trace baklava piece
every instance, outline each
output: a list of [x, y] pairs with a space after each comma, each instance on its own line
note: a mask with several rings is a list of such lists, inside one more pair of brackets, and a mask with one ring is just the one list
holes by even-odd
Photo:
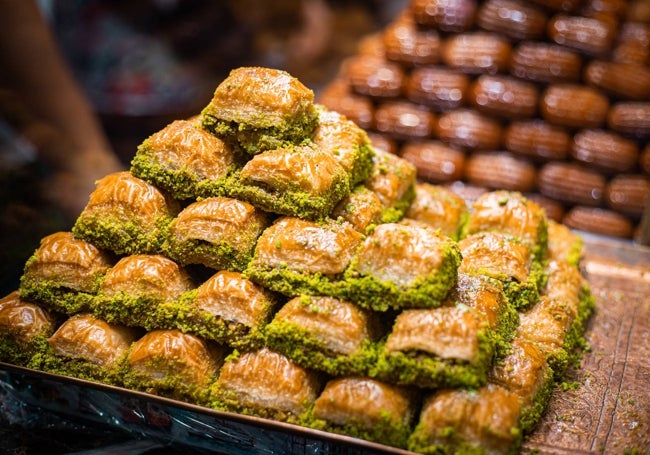
[[415, 199], [407, 211], [405, 220], [413, 220], [421, 222], [458, 241], [461, 229], [464, 224], [468, 214], [468, 208], [463, 198], [458, 195], [449, 189], [441, 186], [427, 183], [417, 183], [415, 189]]
[[556, 378], [560, 378], [570, 362], [577, 358], [577, 350], [585, 344], [583, 336], [585, 326], [595, 307], [594, 299], [587, 282], [576, 267], [565, 262], [559, 261], [551, 261], [548, 266], [548, 281], [538, 302], [526, 312], [521, 313], [518, 334], [525, 339], [536, 344], [545, 354], [548, 358], [549, 363], [555, 372]]
[[318, 123], [318, 113], [314, 103], [314, 93], [295, 78], [281, 70], [257, 67], [242, 67], [233, 70], [218, 86], [210, 103], [202, 111], [202, 126], [233, 146], [241, 149], [250, 154], [254, 154], [292, 144], [300, 144], [311, 137]]
[[290, 217], [282, 217], [264, 231], [258, 240], [253, 258], [244, 274], [250, 279], [276, 292], [292, 297], [304, 294], [340, 297], [343, 290], [342, 280], [343, 274], [350, 262], [356, 249], [362, 240], [362, 234], [353, 229], [351, 225], [330, 220], [316, 222]]
[[377, 194], [372, 191], [363, 185], [359, 185], [337, 205], [332, 213], [331, 218], [349, 223], [356, 230], [361, 233], [367, 232], [380, 222], [383, 211], [383, 205]]
[[383, 205], [381, 221], [385, 223], [396, 222], [402, 219], [415, 197], [415, 190], [417, 171], [414, 165], [397, 155], [376, 148], [373, 160], [373, 166], [370, 177], [364, 182], [365, 186], [377, 194]]
[[367, 133], [353, 122], [340, 113], [328, 110], [323, 105], [318, 105], [319, 122], [312, 139], [315, 145], [323, 151], [332, 155], [345, 170], [348, 175], [349, 187], [354, 187], [369, 178], [373, 168], [374, 151]]
[[43, 370], [84, 379], [94, 380], [117, 385], [121, 384], [121, 368], [131, 345], [139, 335], [135, 329], [116, 324], [111, 324], [88, 313], [79, 313], [66, 320], [54, 333], [48, 340], [51, 350], [48, 355], [43, 357], [42, 362], [38, 367]]
[[345, 273], [345, 298], [364, 308], [380, 311], [408, 308], [430, 308], [438, 306], [456, 284], [457, 276], [456, 272], [461, 260], [458, 246], [455, 241], [428, 227], [395, 223], [378, 224], [373, 232], [363, 241]]
[[98, 181], [95, 189], [91, 194], [88, 202], [73, 226], [72, 231], [77, 238], [85, 240], [100, 248], [115, 252], [120, 255], [129, 254], [159, 254], [166, 227], [180, 211], [179, 203], [154, 186], [134, 176], [128, 170], [107, 175]]
[[564, 261], [578, 268], [584, 255], [584, 244], [581, 236], [573, 232], [565, 225], [561, 223], [549, 219], [548, 232], [548, 261]]
[[177, 200], [195, 199], [200, 196], [217, 195], [223, 194], [223, 189], [229, 177], [233, 174], [237, 167], [234, 153], [226, 143], [201, 127], [196, 121], [184, 120], [176, 120], [145, 139], [139, 147], [131, 163], [131, 173], [136, 176], [166, 191]]
[[508, 235], [496, 232], [485, 232], [469, 235], [458, 242], [462, 257], [458, 272], [476, 275], [484, 275], [501, 281], [504, 285], [504, 290], [509, 301], [516, 309], [521, 310], [528, 308], [538, 300], [540, 290], [545, 284], [546, 274], [542, 265], [533, 259], [532, 251], [527, 244], [520, 240]]
[[517, 394], [497, 385], [489, 384], [476, 390], [468, 389], [445, 389], [435, 392], [425, 399], [419, 419], [414, 431], [409, 439], [408, 448], [414, 452], [431, 454], [435, 453], [448, 454], [511, 454], [516, 453], [521, 442], [522, 434], [519, 425], [521, 405]]
[[311, 145], [300, 145], [273, 149], [257, 154], [244, 165], [233, 184], [226, 189], [228, 195], [245, 201], [268, 212], [308, 219], [320, 219], [329, 215], [339, 201], [349, 194], [351, 190], [348, 173], [334, 155]]
[[168, 227], [165, 241], [162, 246], [162, 251], [169, 257], [182, 265], [199, 264], [218, 270], [243, 271], [252, 257], [257, 239], [269, 223], [267, 214], [247, 203], [236, 199], [219, 197], [205, 199], [192, 203], [182, 210]]
[[323, 371], [333, 376], [350, 375], [365, 375], [376, 360], [375, 342], [380, 334], [379, 322], [375, 314], [363, 310], [351, 303], [330, 297], [316, 296], [300, 296], [290, 300], [278, 311], [270, 324], [265, 327], [265, 338], [267, 346], [287, 356], [299, 365], [316, 370]]
[[195, 288], [194, 281], [189, 272], [170, 259], [161, 255], [131, 255], [122, 258], [108, 271], [92, 306], [92, 313], [110, 322], [115, 322], [130, 326], [140, 326], [148, 329], [157, 328], [159, 317], [157, 313], [157, 308], [161, 303], [179, 300], [183, 294]]
[[548, 222], [545, 212], [537, 203], [524, 197], [521, 193], [503, 190], [499, 190], [486, 193], [480, 197], [472, 204], [467, 222], [463, 227], [462, 237], [483, 232], [497, 232], [508, 235], [520, 240], [528, 246], [537, 261], [543, 261], [547, 254], [548, 238]]
[[54, 311], [70, 315], [83, 311], [87, 311], [107, 271], [115, 262], [113, 255], [107, 251], [99, 249], [89, 242], [74, 238], [72, 232], [56, 232], [41, 239], [39, 247], [26, 263], [24, 271], [20, 281], [20, 292], [21, 298], [36, 302]]
[[26, 366], [34, 355], [45, 351], [47, 347], [47, 338], [52, 335], [57, 325], [57, 320], [56, 316], [40, 306], [20, 298], [18, 291], [13, 291], [0, 300], [0, 361]]
[[191, 334], [185, 334], [177, 330], [161, 330], [149, 331], [134, 343], [128, 353], [123, 383], [129, 388], [202, 405], [209, 404], [209, 388], [216, 379], [220, 365], [224, 362], [225, 350], [220, 346], [209, 342]]
[[509, 347], [518, 322], [516, 311], [509, 305], [500, 282], [483, 276], [461, 275], [456, 286], [440, 308], [406, 310], [397, 315], [391, 331], [380, 351], [379, 360], [369, 374], [384, 381], [401, 385], [411, 385], [427, 388], [452, 387], [477, 387], [486, 384], [487, 375], [494, 358], [503, 354]]
[[318, 429], [368, 440], [396, 447], [405, 447], [412, 428], [415, 412], [416, 393], [410, 389], [384, 383], [373, 379], [361, 377], [342, 377], [329, 380], [315, 402], [310, 426]]
[[160, 304], [157, 311], [158, 317], [157, 324], [162, 327], [175, 328], [187, 333], [192, 333], [206, 339], [211, 340], [237, 348], [253, 349], [259, 343], [262, 329], [270, 320], [277, 301], [277, 296], [266, 289], [243, 277], [241, 273], [232, 271], [219, 271], [202, 283], [197, 289], [184, 294], [181, 299]]
[[513, 340], [510, 353], [495, 363], [489, 374], [488, 381], [515, 393], [519, 398], [522, 407], [519, 426], [524, 434], [530, 433], [542, 416], [552, 392], [553, 380], [553, 371], [550, 367], [544, 354], [539, 347], [517, 335]]
[[233, 355], [228, 358], [221, 369], [218, 379], [213, 388], [214, 407], [249, 415], [293, 423], [302, 423], [311, 409], [321, 387], [321, 381], [317, 374], [312, 371], [299, 366], [285, 356], [265, 347], [258, 350]]

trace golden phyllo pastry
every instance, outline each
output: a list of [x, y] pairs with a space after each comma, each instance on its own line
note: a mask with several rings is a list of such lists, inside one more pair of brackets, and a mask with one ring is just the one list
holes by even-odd
[[268, 215], [248, 203], [235, 199], [223, 197], [214, 197], [205, 199], [192, 203], [182, 210], [169, 225], [165, 241], [162, 246], [163, 252], [181, 265], [196, 264], [219, 270], [223, 269], [241, 271], [246, 267], [252, 256], [257, 239], [263, 230], [269, 224]]
[[244, 353], [227, 358], [220, 372], [219, 377], [214, 387], [215, 407], [251, 415], [294, 423], [300, 423], [310, 409], [320, 389], [320, 378], [313, 372], [299, 366], [283, 355], [266, 348]]
[[316, 296], [300, 296], [290, 300], [277, 312], [272, 321], [265, 329], [265, 340], [269, 347], [284, 354], [302, 366], [326, 372], [334, 376], [345, 375], [361, 375], [366, 373], [375, 362], [374, 342], [379, 334], [379, 322], [375, 314], [363, 310], [353, 304], [330, 297]]
[[165, 228], [178, 213], [180, 209], [178, 202], [172, 199], [156, 187], [134, 176], [130, 172], [124, 171], [107, 175], [98, 181], [95, 189], [91, 194], [87, 204], [74, 224], [72, 231], [76, 237], [87, 241], [100, 248], [112, 251], [118, 254], [150, 254], [159, 252], [164, 236]]
[[376, 224], [380, 222], [383, 211], [383, 205], [377, 194], [360, 184], [347, 196], [337, 204], [331, 216], [334, 219], [350, 223], [353, 228], [359, 232], [364, 233]]
[[534, 261], [530, 247], [520, 240], [505, 234], [491, 231], [469, 235], [458, 242], [462, 257], [458, 272], [477, 275], [484, 275], [501, 281], [504, 285], [504, 289], [511, 304], [518, 309], [524, 309], [529, 307], [538, 300], [540, 288], [544, 285], [546, 276], [540, 262]]
[[544, 211], [537, 203], [524, 197], [521, 193], [502, 190], [488, 192], [482, 195], [472, 204], [467, 222], [464, 226], [462, 236], [485, 232], [498, 232], [514, 237], [528, 246], [538, 262], [544, 259], [547, 251], [548, 240], [547, 219]]
[[201, 338], [175, 330], [161, 330], [150, 331], [133, 343], [127, 358], [127, 372], [124, 379], [126, 387], [206, 405], [209, 397], [209, 386], [215, 379], [225, 354], [224, 349], [218, 345], [209, 343]]
[[572, 231], [565, 225], [549, 219], [548, 228], [548, 259], [554, 261], [564, 261], [574, 266], [579, 266], [584, 254], [584, 247], [582, 237]]
[[415, 198], [407, 211], [405, 220], [413, 220], [421, 222], [435, 229], [439, 229], [441, 233], [457, 240], [468, 213], [468, 209], [464, 200], [458, 195], [449, 189], [441, 186], [428, 183], [417, 183], [415, 187]]
[[132, 174], [166, 191], [177, 200], [194, 199], [199, 196], [219, 195], [223, 193], [223, 188], [227, 179], [236, 168], [235, 156], [230, 146], [223, 141], [201, 127], [197, 120], [176, 120], [145, 139], [139, 147], [131, 163]]
[[281, 70], [257, 67], [243, 67], [232, 70], [227, 78], [218, 85], [210, 102], [202, 111], [202, 126], [232, 145], [250, 154], [254, 154], [291, 144], [298, 144], [311, 137], [318, 122], [318, 114], [314, 104], [314, 93], [293, 76]]
[[268, 150], [254, 156], [242, 168], [237, 179], [227, 190], [229, 195], [246, 201], [266, 211], [308, 219], [319, 219], [328, 216], [339, 201], [351, 191], [348, 173], [333, 154], [311, 145], [289, 146]]
[[110, 322], [116, 322], [131, 326], [141, 326], [147, 328], [155, 328], [157, 319], [156, 310], [160, 303], [179, 300], [184, 293], [195, 288], [194, 281], [187, 271], [170, 259], [161, 255], [132, 255], [123, 257], [107, 272], [98, 294], [92, 303], [92, 312]]
[[18, 291], [13, 291], [0, 300], [0, 361], [21, 365], [27, 365], [32, 355], [44, 351], [46, 338], [52, 335], [56, 327], [56, 320], [55, 316], [43, 308], [20, 298]]
[[460, 274], [457, 284], [440, 308], [407, 310], [398, 314], [379, 356], [379, 360], [370, 374], [384, 381], [404, 385], [415, 385], [428, 388], [459, 386], [477, 387], [486, 383], [488, 370], [496, 354], [508, 348], [517, 324], [517, 314], [508, 304], [500, 282], [485, 277]]
[[109, 323], [88, 313], [79, 313], [66, 320], [48, 340], [52, 353], [44, 362], [41, 368], [57, 373], [114, 383], [119, 382], [119, 369], [132, 343], [137, 338], [137, 332], [133, 329], [121, 325]]
[[379, 149], [375, 149], [371, 174], [364, 184], [371, 190], [376, 193], [383, 205], [383, 210], [381, 221], [386, 223], [399, 221], [408, 209], [415, 196], [415, 188], [417, 173], [415, 166], [401, 157]]
[[319, 122], [312, 139], [316, 146], [323, 151], [332, 155], [345, 170], [348, 175], [349, 186], [353, 187], [367, 179], [372, 171], [374, 152], [369, 138], [366, 132], [353, 122], [340, 113], [328, 110], [322, 105], [317, 106], [319, 114]]
[[314, 222], [291, 217], [282, 217], [264, 231], [258, 240], [254, 256], [245, 273], [249, 278], [272, 290], [291, 297], [303, 294], [338, 296], [341, 292], [342, 286], [341, 282], [342, 276], [363, 236], [348, 224], [329, 220], [321, 222]]
[[378, 224], [373, 232], [363, 241], [346, 273], [345, 283], [346, 289], [345, 298], [363, 307], [378, 311], [385, 311], [390, 308], [429, 308], [438, 306], [455, 284], [457, 277], [456, 271], [460, 262], [460, 253], [456, 242], [434, 230], [424, 226], [394, 223]]
[[113, 255], [104, 250], [100, 250], [92, 244], [76, 238], [69, 232], [57, 232], [42, 238], [39, 247], [28, 260], [21, 278], [20, 289], [21, 297], [39, 303], [52, 310], [67, 314], [73, 314], [83, 310], [87, 310], [94, 296], [97, 292], [105, 274], [115, 261]]
[[249, 348], [258, 341], [260, 331], [269, 320], [276, 303], [276, 297], [269, 291], [244, 277], [239, 272], [229, 271], [219, 271], [205, 281], [195, 290], [188, 292], [179, 300], [161, 303], [158, 307], [156, 324], [161, 327], [174, 328], [238, 348]]
[[409, 440], [408, 446], [410, 450], [420, 453], [466, 453], [491, 455], [513, 453], [519, 445], [522, 435], [518, 427], [521, 409], [521, 405], [517, 394], [497, 385], [489, 384], [478, 389], [444, 389], [431, 394], [425, 401], [417, 424]]
[[397, 447], [405, 447], [408, 436], [411, 431], [414, 417], [416, 393], [412, 390], [362, 377], [340, 377], [328, 381], [324, 389], [315, 401], [311, 426], [319, 429], [361, 438]]

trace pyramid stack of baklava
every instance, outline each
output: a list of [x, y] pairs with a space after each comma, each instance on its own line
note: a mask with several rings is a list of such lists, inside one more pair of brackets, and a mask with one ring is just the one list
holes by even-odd
[[478, 192], [496, 189], [519, 191], [545, 208], [549, 217], [572, 228], [619, 238], [635, 238], [650, 194], [650, 9], [646, 0], [410, 0], [402, 13], [382, 30], [362, 39], [355, 54], [342, 63], [338, 74], [320, 95], [317, 101], [351, 119], [369, 132], [373, 141], [417, 165], [420, 177], [431, 183], [454, 187], [471, 198]]
[[0, 360], [50, 372], [103, 382], [223, 410], [283, 421], [422, 452], [513, 453], [541, 416], [555, 383], [579, 353], [584, 326], [595, 304], [579, 268], [582, 240], [563, 225], [548, 219], [543, 208], [517, 191], [497, 190], [482, 194], [471, 204], [447, 188], [418, 181], [414, 164], [372, 145], [365, 131], [344, 116], [314, 102], [314, 93], [286, 72], [264, 68], [238, 68], [217, 87], [211, 103], [194, 118], [175, 121], [141, 142], [130, 170], [102, 177], [70, 232], [48, 234], [26, 264], [19, 289], [0, 300]]

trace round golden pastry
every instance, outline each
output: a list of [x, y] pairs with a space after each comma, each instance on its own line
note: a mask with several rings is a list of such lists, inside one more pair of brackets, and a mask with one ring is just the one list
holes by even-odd
[[465, 181], [457, 181], [444, 185], [448, 188], [465, 200], [465, 201], [469, 206], [474, 202], [480, 197], [486, 193], [490, 191], [487, 187], [478, 185]]
[[374, 105], [371, 99], [365, 96], [358, 95], [352, 92], [349, 82], [342, 77], [335, 79], [324, 88], [316, 101], [332, 111], [335, 111], [345, 116], [363, 129], [371, 129], [374, 125]]
[[628, 239], [632, 237], [634, 230], [634, 226], [630, 219], [623, 215], [608, 209], [595, 207], [575, 206], [570, 209], [561, 222], [569, 228], [606, 236], [620, 238], [624, 238]]
[[617, 42], [612, 52], [612, 60], [618, 62], [634, 63], [644, 65], [650, 65], [650, 23], [643, 23], [633, 19], [622, 23], [619, 28], [619, 32], [617, 38]]
[[583, 0], [530, 0], [531, 2], [539, 5], [548, 9], [552, 11], [561, 12], [573, 12], [577, 10], [582, 4]]
[[640, 174], [618, 174], [609, 181], [606, 189], [605, 198], [609, 207], [616, 211], [637, 219], [642, 216], [647, 203], [650, 197], [650, 178]]
[[397, 62], [408, 66], [419, 65], [430, 65], [435, 64], [439, 61], [440, 55], [441, 39], [439, 34], [435, 29], [429, 28], [418, 28], [411, 14], [402, 14], [385, 29], [383, 35], [383, 42], [386, 59]]
[[606, 172], [627, 172], [631, 171], [636, 167], [639, 157], [639, 151], [636, 142], [625, 138], [612, 131], [603, 129], [585, 129], [576, 132], [573, 137], [571, 148], [571, 156], [576, 160]]
[[608, 113], [607, 122], [608, 126], [618, 132], [627, 135], [644, 138], [650, 137], [650, 102], [619, 102], [612, 105]]
[[566, 47], [551, 43], [539, 41], [522, 41], [513, 50], [510, 63], [510, 73], [516, 77], [542, 83], [576, 82], [580, 80], [582, 69], [582, 58], [578, 53]]
[[366, 132], [371, 144], [374, 149], [379, 149], [392, 154], [398, 154], [398, 146], [394, 138], [389, 135], [370, 130]]
[[360, 38], [356, 47], [356, 55], [366, 55], [378, 57], [385, 57], [384, 38], [382, 32], [376, 32], [364, 36]]
[[604, 56], [612, 49], [617, 31], [616, 24], [612, 21], [601, 18], [589, 17], [577, 15], [571, 15], [559, 13], [552, 17], [548, 22], [547, 33], [553, 42], [592, 56]]
[[372, 97], [383, 98], [394, 98], [401, 95], [405, 79], [405, 74], [403, 68], [397, 63], [388, 61], [381, 57], [366, 55], [359, 55], [350, 57], [343, 62], [341, 68], [343, 75], [348, 78], [351, 88], [358, 94]]
[[540, 119], [512, 121], [506, 128], [504, 134], [504, 144], [506, 149], [513, 153], [523, 155], [534, 159], [538, 161], [557, 160], [563, 160], [569, 155], [572, 139], [566, 128], [559, 126], [552, 125]]
[[585, 82], [614, 96], [633, 101], [639, 101], [650, 100], [650, 67], [636, 63], [629, 63], [598, 60], [593, 60], [586, 65], [584, 76]]
[[431, 137], [434, 133], [436, 117], [432, 111], [425, 107], [406, 101], [397, 100], [395, 101], [388, 101], [378, 105], [375, 111], [375, 128], [378, 132], [391, 135], [397, 139], [421, 139]]
[[540, 39], [544, 36], [546, 25], [548, 18], [544, 9], [532, 3], [522, 0], [487, 0], [480, 6], [477, 16], [477, 25], [481, 28], [488, 31], [502, 34], [514, 40], [531, 40]]
[[436, 134], [439, 139], [445, 143], [457, 148], [473, 150], [477, 149], [482, 150], [498, 150], [501, 145], [503, 127], [500, 122], [493, 118], [471, 109], [457, 109], [442, 113], [439, 117], [436, 127]]
[[536, 203], [545, 210], [546, 214], [548, 218], [560, 223], [565, 214], [565, 205], [558, 201], [545, 196], [539, 193], [525, 193], [524, 196], [528, 199]]
[[456, 70], [470, 74], [479, 74], [483, 73], [494, 74], [505, 71], [508, 67], [512, 49], [511, 43], [504, 37], [494, 33], [478, 31], [452, 35], [447, 38], [442, 47], [442, 61], [450, 67]]
[[645, 146], [640, 154], [639, 163], [639, 164], [641, 168], [646, 174], [650, 175], [650, 142], [645, 145]]
[[508, 152], [496, 151], [498, 152], [476, 152], [470, 155], [467, 159], [465, 171], [467, 180], [473, 184], [495, 189], [502, 189], [523, 192], [528, 192], [534, 190], [536, 179], [536, 168], [530, 161], [524, 158], [514, 156]]
[[410, 11], [418, 24], [425, 26], [432, 26], [444, 32], [463, 32], [471, 29], [474, 25], [477, 7], [477, 0], [414, 0], [410, 2]]
[[533, 83], [502, 75], [489, 75], [485, 74], [478, 77], [471, 85], [468, 98], [472, 105], [480, 112], [509, 119], [528, 118], [535, 116], [537, 112], [539, 93], [537, 86]]
[[465, 105], [471, 78], [467, 75], [442, 66], [434, 66], [432, 67], [421, 67], [413, 69], [407, 80], [405, 88], [405, 96], [411, 101], [420, 104], [426, 105], [437, 111], [441, 111], [459, 108]]
[[605, 124], [610, 106], [609, 98], [598, 90], [590, 87], [577, 84], [554, 84], [547, 87], [540, 98], [540, 111], [542, 118], [551, 124], [565, 126], [571, 128], [597, 128]]
[[419, 177], [430, 182], [436, 183], [449, 182], [460, 180], [464, 177], [465, 163], [466, 160], [464, 152], [447, 145], [439, 141], [430, 140], [428, 141], [407, 142], [402, 145], [400, 153], [402, 157], [416, 166]]
[[599, 206], [603, 202], [606, 185], [606, 178], [601, 174], [580, 164], [569, 162], [552, 161], [545, 164], [538, 170], [537, 181], [538, 191], [545, 196], [569, 204], [577, 204], [589, 206]]

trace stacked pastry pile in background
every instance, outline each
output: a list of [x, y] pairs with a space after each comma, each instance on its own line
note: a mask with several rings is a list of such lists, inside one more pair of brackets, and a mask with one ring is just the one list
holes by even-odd
[[541, 416], [556, 382], [580, 352], [584, 327], [595, 303], [580, 271], [581, 239], [560, 223], [548, 219], [542, 207], [518, 192], [501, 190], [484, 193], [470, 205], [447, 188], [417, 181], [415, 166], [396, 155], [373, 148], [365, 131], [344, 116], [314, 103], [314, 93], [285, 72], [262, 68], [239, 68], [218, 86], [211, 102], [196, 119], [177, 120], [142, 142], [129, 170], [101, 178], [71, 231], [48, 234], [25, 266], [19, 289], [0, 301], [0, 360], [38, 369], [153, 393], [213, 408], [279, 420], [423, 452], [440, 450], [503, 453], [514, 451]]
[[412, 0], [403, 13], [381, 32], [367, 37], [360, 43], [357, 54], [343, 62], [338, 75], [323, 91], [317, 101], [353, 120], [370, 133], [373, 141], [417, 165], [420, 177], [432, 183], [450, 185], [471, 199], [480, 191], [498, 188], [520, 191], [546, 208], [549, 217], [574, 228], [614, 237], [634, 238], [650, 192], [650, 12], [646, 1], [596, 0]]

